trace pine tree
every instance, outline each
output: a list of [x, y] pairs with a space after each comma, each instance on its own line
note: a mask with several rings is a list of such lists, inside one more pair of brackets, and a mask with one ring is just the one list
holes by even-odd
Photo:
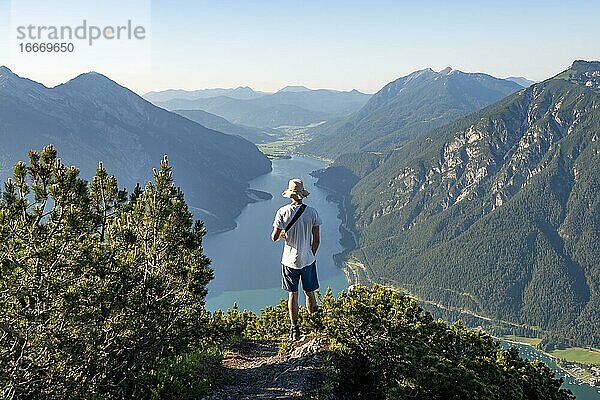
[[168, 359], [190, 353], [201, 347], [205, 336], [208, 315], [204, 308], [206, 285], [212, 277], [210, 262], [202, 253], [202, 237], [206, 233], [201, 223], [194, 223], [181, 191], [174, 185], [171, 169], [166, 158], [144, 189], [137, 187], [128, 201], [125, 190], [119, 190], [116, 178], [109, 175], [101, 162], [90, 184], [80, 178], [78, 168], [63, 166], [54, 147], [48, 146], [41, 151], [30, 151], [28, 164], [19, 161], [14, 168], [13, 177], [6, 182], [0, 205], [0, 392], [1, 398], [132, 397], [147, 396], [154, 384], [152, 370]]

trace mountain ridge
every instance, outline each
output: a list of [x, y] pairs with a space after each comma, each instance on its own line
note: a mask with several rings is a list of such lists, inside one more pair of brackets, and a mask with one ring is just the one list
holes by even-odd
[[246, 194], [247, 181], [271, 170], [270, 162], [253, 144], [241, 138], [208, 129], [188, 119], [155, 106], [125, 87], [98, 73], [82, 74], [54, 88], [49, 88], [13, 74], [7, 77], [7, 67], [2, 74], [11, 84], [0, 85], [0, 140], [3, 144], [0, 154], [0, 168], [2, 176], [6, 178], [17, 159], [25, 156], [30, 149], [41, 148], [50, 143], [56, 146], [66, 161], [81, 165], [83, 176], [92, 177], [99, 159], [114, 168], [113, 172], [130, 190], [138, 183], [144, 183], [149, 177], [148, 172], [166, 153], [171, 156], [177, 181], [186, 191], [198, 217], [204, 220], [209, 228], [217, 230], [234, 227], [234, 219], [245, 205], [254, 200]]
[[207, 112], [202, 110], [174, 110], [174, 112], [202, 125], [210, 129], [229, 134], [241, 136], [255, 144], [269, 142], [274, 140], [274, 136], [261, 129], [231, 123], [224, 118]]
[[536, 83], [537, 83], [537, 81], [531, 80], [524, 77], [518, 76], [512, 76], [504, 78], [504, 79], [515, 82], [516, 83], [524, 87], [528, 87]]
[[151, 102], [162, 102], [177, 99], [195, 100], [201, 98], [207, 98], [221, 96], [225, 96], [241, 100], [257, 98], [271, 93], [266, 92], [256, 91], [248, 86], [239, 86], [235, 88], [210, 88], [193, 90], [179, 89], [168, 89], [160, 91], [151, 91], [142, 95], [142, 97]]
[[430, 68], [418, 70], [390, 82], [372, 96], [362, 108], [346, 118], [324, 125], [314, 139], [301, 147], [301, 151], [328, 157], [335, 157], [345, 152], [354, 152], [362, 150], [378, 150], [407, 141], [429, 130], [480, 109], [502, 98], [523, 88], [518, 84], [480, 73], [466, 73], [449, 67], [437, 73]]
[[299, 92], [310, 91], [311, 89], [301, 85], [288, 85], [279, 90], [276, 92]]

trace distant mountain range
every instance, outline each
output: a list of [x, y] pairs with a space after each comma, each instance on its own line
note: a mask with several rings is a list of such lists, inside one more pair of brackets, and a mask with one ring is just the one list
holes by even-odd
[[322, 89], [314, 90], [295, 87], [283, 89], [279, 92], [245, 100], [235, 98], [225, 95], [207, 98], [188, 99], [184, 98], [175, 98], [164, 101], [153, 101], [153, 103], [168, 110], [202, 110], [222, 117], [233, 123], [260, 128], [275, 128], [285, 126], [302, 126], [332, 120], [346, 116], [360, 109], [368, 100], [371, 96], [354, 90], [346, 92]]
[[150, 102], [163, 102], [177, 99], [194, 100], [202, 98], [209, 98], [222, 96], [226, 96], [234, 99], [245, 100], [257, 98], [269, 94], [265, 92], [255, 91], [249, 87], [240, 87], [229, 89], [220, 88], [193, 90], [192, 91], [177, 89], [172, 89], [161, 91], [148, 92], [142, 96]]
[[515, 83], [480, 73], [466, 73], [449, 68], [436, 72], [429, 68], [411, 73], [388, 84], [375, 94], [361, 109], [345, 118], [322, 126], [319, 134], [310, 142], [300, 148], [302, 152], [329, 157], [335, 157], [345, 152], [353, 152], [363, 150], [377, 150], [409, 140], [423, 133], [487, 106], [524, 87]]
[[[339, 198], [344, 198], [349, 214], [348, 225], [356, 231], [356, 248], [348, 255], [363, 263], [368, 274], [375, 280], [404, 288], [430, 302], [511, 323], [509, 331], [540, 335], [546, 344], [600, 346], [600, 151], [600, 62], [575, 61], [569, 69], [551, 79], [530, 86], [478, 112], [426, 133], [394, 150], [382, 152], [364, 152], [342, 156], [333, 167], [320, 172], [319, 184], [335, 189]], [[405, 88], [409, 77], [389, 90]], [[435, 76], [429, 71], [421, 73]]]
[[9, 175], [15, 162], [26, 158], [29, 149], [40, 149], [51, 142], [56, 146], [63, 161], [81, 168], [83, 177], [88, 179], [94, 174], [98, 161], [102, 160], [108, 171], [118, 177], [120, 185], [132, 190], [136, 183], [144, 184], [151, 178], [152, 168], [158, 165], [163, 154], [169, 154], [176, 184], [182, 187], [196, 217], [204, 220], [209, 229], [214, 230], [234, 227], [236, 217], [244, 206], [256, 197], [247, 192], [248, 181], [271, 170], [270, 161], [251, 143], [240, 137], [225, 134], [209, 129], [181, 116], [153, 105], [126, 88], [97, 73], [83, 74], [64, 84], [51, 88], [16, 75], [5, 67], [0, 67], [0, 176], [3, 180]]
[[522, 77], [507, 77], [505, 79], [516, 83], [524, 87], [528, 87], [538, 82]]
[[288, 85], [278, 91], [279, 92], [306, 92], [312, 90], [304, 86], [296, 86]]
[[202, 125], [210, 129], [229, 134], [240, 136], [256, 144], [269, 142], [276, 139], [275, 133], [270, 134], [268, 130], [240, 125], [231, 123], [224, 118], [218, 116], [201, 110], [175, 110], [174, 112]]

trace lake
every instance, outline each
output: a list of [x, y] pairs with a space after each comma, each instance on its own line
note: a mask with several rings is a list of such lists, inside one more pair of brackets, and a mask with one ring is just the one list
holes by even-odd
[[327, 192], [323, 189], [313, 186], [317, 179], [309, 175], [312, 171], [326, 167], [326, 163], [313, 159], [294, 155], [291, 159], [274, 159], [272, 172], [257, 178], [250, 182], [250, 188], [271, 193], [273, 199], [250, 204], [245, 208], [237, 219], [237, 229], [204, 237], [204, 252], [211, 258], [215, 276], [209, 285], [209, 292], [206, 302], [207, 310], [228, 309], [236, 302], [239, 308], [257, 312], [269, 305], [277, 304], [283, 297], [287, 298], [287, 293], [281, 289], [280, 265], [283, 241], [273, 243], [270, 238], [275, 212], [279, 208], [290, 201], [280, 195], [287, 187], [289, 179], [298, 178], [303, 179], [306, 189], [311, 193], [304, 202], [316, 208], [323, 221], [321, 228], [321, 244], [317, 254], [317, 266], [321, 293], [330, 286], [335, 294], [348, 287], [344, 273], [334, 264], [333, 255], [344, 250], [339, 243], [340, 236], [339, 229], [341, 221], [338, 217], [338, 206], [334, 203], [327, 201]]
[[[283, 242], [273, 243], [270, 238], [274, 216], [277, 209], [289, 201], [280, 195], [287, 186], [289, 179], [300, 178], [311, 193], [305, 202], [317, 209], [323, 221], [321, 229], [321, 245], [317, 255], [318, 271], [322, 293], [326, 287], [331, 287], [334, 293], [347, 288], [347, 283], [344, 273], [334, 264], [333, 255], [344, 250], [339, 243], [340, 236], [339, 229], [341, 221], [338, 217], [338, 208], [336, 204], [327, 201], [327, 191], [314, 186], [316, 179], [309, 175], [312, 171], [326, 167], [325, 163], [309, 158], [295, 156], [290, 159], [277, 159], [273, 161], [273, 171], [250, 182], [250, 188], [272, 193], [273, 199], [249, 204], [237, 219], [237, 229], [204, 237], [204, 251], [211, 258], [215, 277], [210, 284], [206, 304], [208, 310], [226, 309], [237, 303], [239, 308], [257, 312], [269, 305], [274, 305], [287, 295], [280, 287], [280, 264]], [[552, 359], [529, 346], [517, 345], [523, 358], [541, 360], [565, 378], [564, 388], [570, 389], [580, 400], [600, 399], [598, 389], [577, 382], [559, 369]]]

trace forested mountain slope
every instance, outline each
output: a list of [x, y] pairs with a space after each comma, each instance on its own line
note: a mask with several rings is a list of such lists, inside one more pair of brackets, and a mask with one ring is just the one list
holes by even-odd
[[145, 184], [151, 176], [149, 172], [165, 153], [174, 158], [173, 167], [178, 173], [178, 184], [185, 189], [187, 199], [196, 216], [204, 220], [210, 229], [221, 229], [235, 226], [234, 219], [251, 198], [245, 193], [248, 181], [271, 170], [270, 162], [253, 144], [239, 137], [228, 135], [208, 129], [188, 119], [155, 106], [104, 76], [96, 73], [84, 74], [52, 89], [18, 76], [5, 67], [0, 67], [0, 177], [5, 178], [11, 174], [14, 163], [24, 157], [30, 149], [39, 148], [51, 143], [60, 149], [64, 163], [80, 165], [83, 177], [90, 178], [94, 173], [99, 159], [113, 166], [113, 170], [125, 187], [132, 189], [136, 183]]
[[323, 175], [322, 184], [335, 183], [342, 192], [350, 189], [354, 225], [358, 233], [358, 249], [351, 254], [367, 265], [379, 280], [406, 288], [424, 298], [540, 329], [549, 341], [600, 346], [600, 158], [600, 62], [576, 61], [567, 71], [515, 94], [477, 113], [430, 132], [385, 155], [364, 153], [345, 157]]
[[467, 73], [447, 68], [439, 72], [428, 69], [417, 71], [389, 83], [376, 93], [362, 109], [344, 119], [323, 127], [317, 137], [302, 147], [302, 151], [312, 154], [334, 157], [346, 152], [353, 152], [363, 150], [379, 150], [414, 138], [418, 135], [480, 109], [503, 98], [523, 88], [516, 83], [479, 73]]

